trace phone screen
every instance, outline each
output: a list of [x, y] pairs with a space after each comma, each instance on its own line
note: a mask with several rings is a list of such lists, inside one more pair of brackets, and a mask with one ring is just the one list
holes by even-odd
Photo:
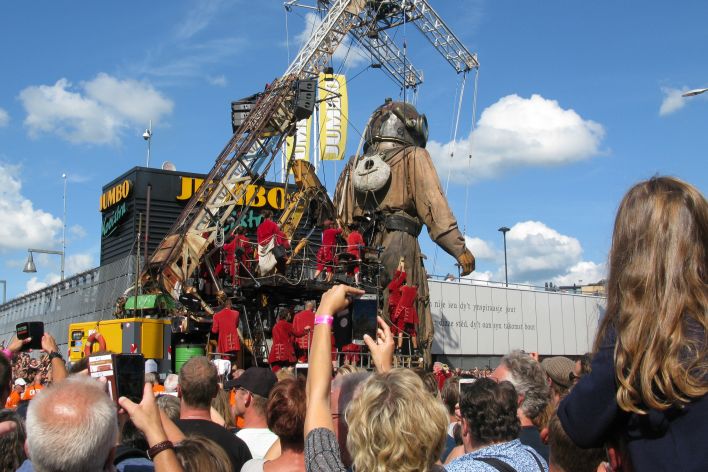
[[26, 351], [30, 349], [42, 349], [41, 341], [44, 334], [44, 326], [43, 322], [37, 321], [31, 322], [24, 322], [16, 324], [16, 334], [18, 339], [22, 340], [31, 337], [32, 339], [30, 343], [23, 345], [22, 350]]
[[115, 358], [117, 377], [116, 384], [118, 397], [124, 396], [137, 403], [141, 401], [143, 393], [145, 364], [144, 357], [142, 354], [117, 354]]
[[355, 342], [363, 340], [364, 334], [369, 334], [372, 338], [376, 339], [377, 323], [378, 301], [376, 295], [366, 294], [354, 299], [352, 303], [352, 323], [353, 333], [352, 337]]

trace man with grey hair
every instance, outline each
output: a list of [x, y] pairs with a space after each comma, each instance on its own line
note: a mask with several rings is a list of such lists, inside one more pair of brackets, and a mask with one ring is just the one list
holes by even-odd
[[550, 391], [545, 374], [539, 362], [521, 350], [515, 350], [502, 358], [501, 362], [490, 377], [498, 381], [510, 381], [514, 386], [518, 396], [518, 405], [517, 413], [521, 426], [519, 437], [522, 444], [532, 447], [547, 461], [549, 457], [548, 446], [541, 441], [540, 433], [532, 421], [544, 411], [550, 399]]
[[115, 406], [104, 390], [104, 386], [92, 378], [81, 376], [73, 376], [42, 391], [32, 399], [28, 408], [26, 424], [27, 432], [27, 446], [33, 469], [37, 472], [91, 472], [107, 470], [113, 470], [113, 458], [118, 435], [118, 426]]

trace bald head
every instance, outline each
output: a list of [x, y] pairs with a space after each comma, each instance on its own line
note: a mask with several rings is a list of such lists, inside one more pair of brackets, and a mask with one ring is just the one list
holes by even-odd
[[106, 463], [117, 440], [118, 428], [115, 406], [106, 393], [103, 385], [90, 377], [74, 376], [39, 392], [30, 403], [27, 414], [28, 449], [34, 468], [38, 472], [47, 472], [71, 470], [79, 472], [103, 470]]
[[314, 302], [312, 301], [307, 301], [305, 304], [305, 309], [308, 310], [313, 310], [314, 308]]

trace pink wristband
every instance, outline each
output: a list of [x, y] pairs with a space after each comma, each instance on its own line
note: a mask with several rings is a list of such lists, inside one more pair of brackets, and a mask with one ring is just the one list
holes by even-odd
[[8, 360], [12, 361], [13, 357], [13, 352], [6, 348], [1, 351], [7, 358]]
[[315, 325], [322, 324], [326, 324], [332, 327], [334, 318], [330, 315], [320, 315], [315, 317], [314, 322]]

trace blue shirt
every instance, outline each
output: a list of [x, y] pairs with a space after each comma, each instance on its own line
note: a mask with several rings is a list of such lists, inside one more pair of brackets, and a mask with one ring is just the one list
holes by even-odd
[[548, 467], [546, 461], [531, 448], [522, 444], [518, 438], [514, 440], [507, 442], [495, 444], [482, 448], [462, 456], [445, 466], [446, 472], [497, 472], [497, 469], [486, 463], [475, 459], [482, 457], [489, 457], [499, 459], [515, 469], [518, 472], [541, 472], [538, 465], [539, 461], [542, 466], [542, 472], [548, 472]]

